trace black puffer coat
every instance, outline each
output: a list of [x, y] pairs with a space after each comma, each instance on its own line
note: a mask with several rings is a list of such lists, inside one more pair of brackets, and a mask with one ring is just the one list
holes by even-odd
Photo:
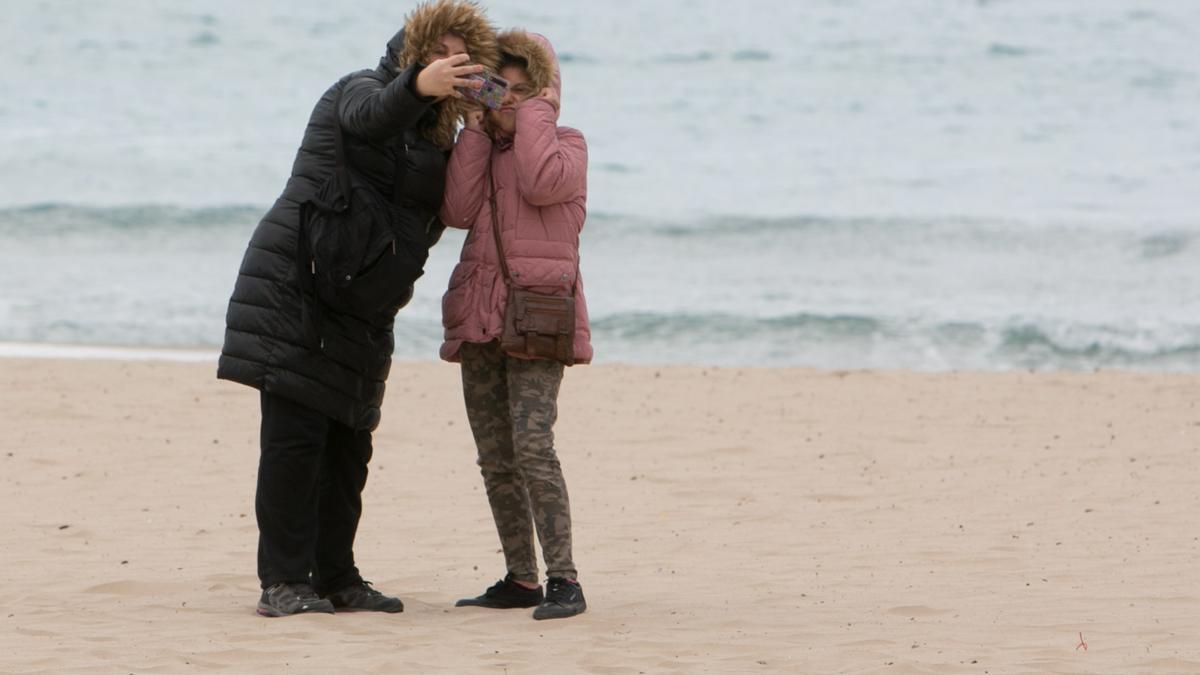
[[[421, 66], [414, 64], [398, 74], [390, 64], [402, 48], [403, 32], [389, 43], [389, 52], [377, 69], [357, 72], [342, 78], [321, 96], [312, 113], [284, 193], [258, 224], [243, 260], [227, 312], [227, 327], [217, 377], [242, 383], [300, 403], [353, 428], [368, 430], [377, 427], [393, 350], [392, 314], [365, 321], [325, 307], [320, 317], [321, 347], [313, 344], [311, 319], [304, 308], [313, 299], [302, 294], [297, 277], [297, 241], [300, 203], [309, 198], [334, 170], [334, 103], [342, 93], [338, 114], [344, 131], [348, 164], [389, 199], [393, 198], [398, 167], [402, 177], [396, 200], [414, 216], [411, 220], [429, 225], [419, 257], [422, 262], [443, 228], [435, 218], [443, 196], [446, 153], [423, 136], [421, 130], [438, 121], [435, 101], [415, 95], [413, 84]], [[404, 301], [411, 297], [411, 286]]]

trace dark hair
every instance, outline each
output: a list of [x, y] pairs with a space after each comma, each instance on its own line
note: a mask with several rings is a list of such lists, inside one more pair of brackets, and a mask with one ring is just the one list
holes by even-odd
[[526, 58], [502, 52], [500, 61], [497, 67], [497, 72], [502, 69], [509, 66], [518, 66], [527, 73], [529, 68], [528, 60]]

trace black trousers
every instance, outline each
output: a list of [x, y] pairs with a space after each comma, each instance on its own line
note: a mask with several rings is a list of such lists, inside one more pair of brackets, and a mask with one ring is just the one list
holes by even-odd
[[277, 583], [311, 583], [319, 594], [331, 593], [361, 580], [352, 549], [362, 509], [361, 494], [367, 480], [367, 466], [372, 454], [372, 440], [370, 431], [356, 431], [294, 401], [262, 392], [261, 452], [256, 493], [256, 513], [259, 530], [258, 573], [263, 589]]

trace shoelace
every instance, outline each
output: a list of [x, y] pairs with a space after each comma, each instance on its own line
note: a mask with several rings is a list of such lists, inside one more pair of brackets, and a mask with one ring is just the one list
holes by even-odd
[[292, 585], [287, 585], [287, 589], [295, 595], [298, 601], [305, 603], [319, 600], [319, 596], [311, 588], [302, 586]]
[[558, 600], [557, 596], [561, 594], [566, 594], [567, 588], [565, 583], [557, 581], [548, 582], [547, 589], [547, 600], [552, 596], [556, 596], [554, 600]]

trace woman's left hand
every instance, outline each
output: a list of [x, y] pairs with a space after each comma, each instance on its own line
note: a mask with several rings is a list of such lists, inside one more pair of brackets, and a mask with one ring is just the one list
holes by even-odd
[[556, 91], [550, 87], [543, 88], [538, 94], [536, 98], [547, 100], [554, 107], [556, 111], [560, 110], [560, 100]]

